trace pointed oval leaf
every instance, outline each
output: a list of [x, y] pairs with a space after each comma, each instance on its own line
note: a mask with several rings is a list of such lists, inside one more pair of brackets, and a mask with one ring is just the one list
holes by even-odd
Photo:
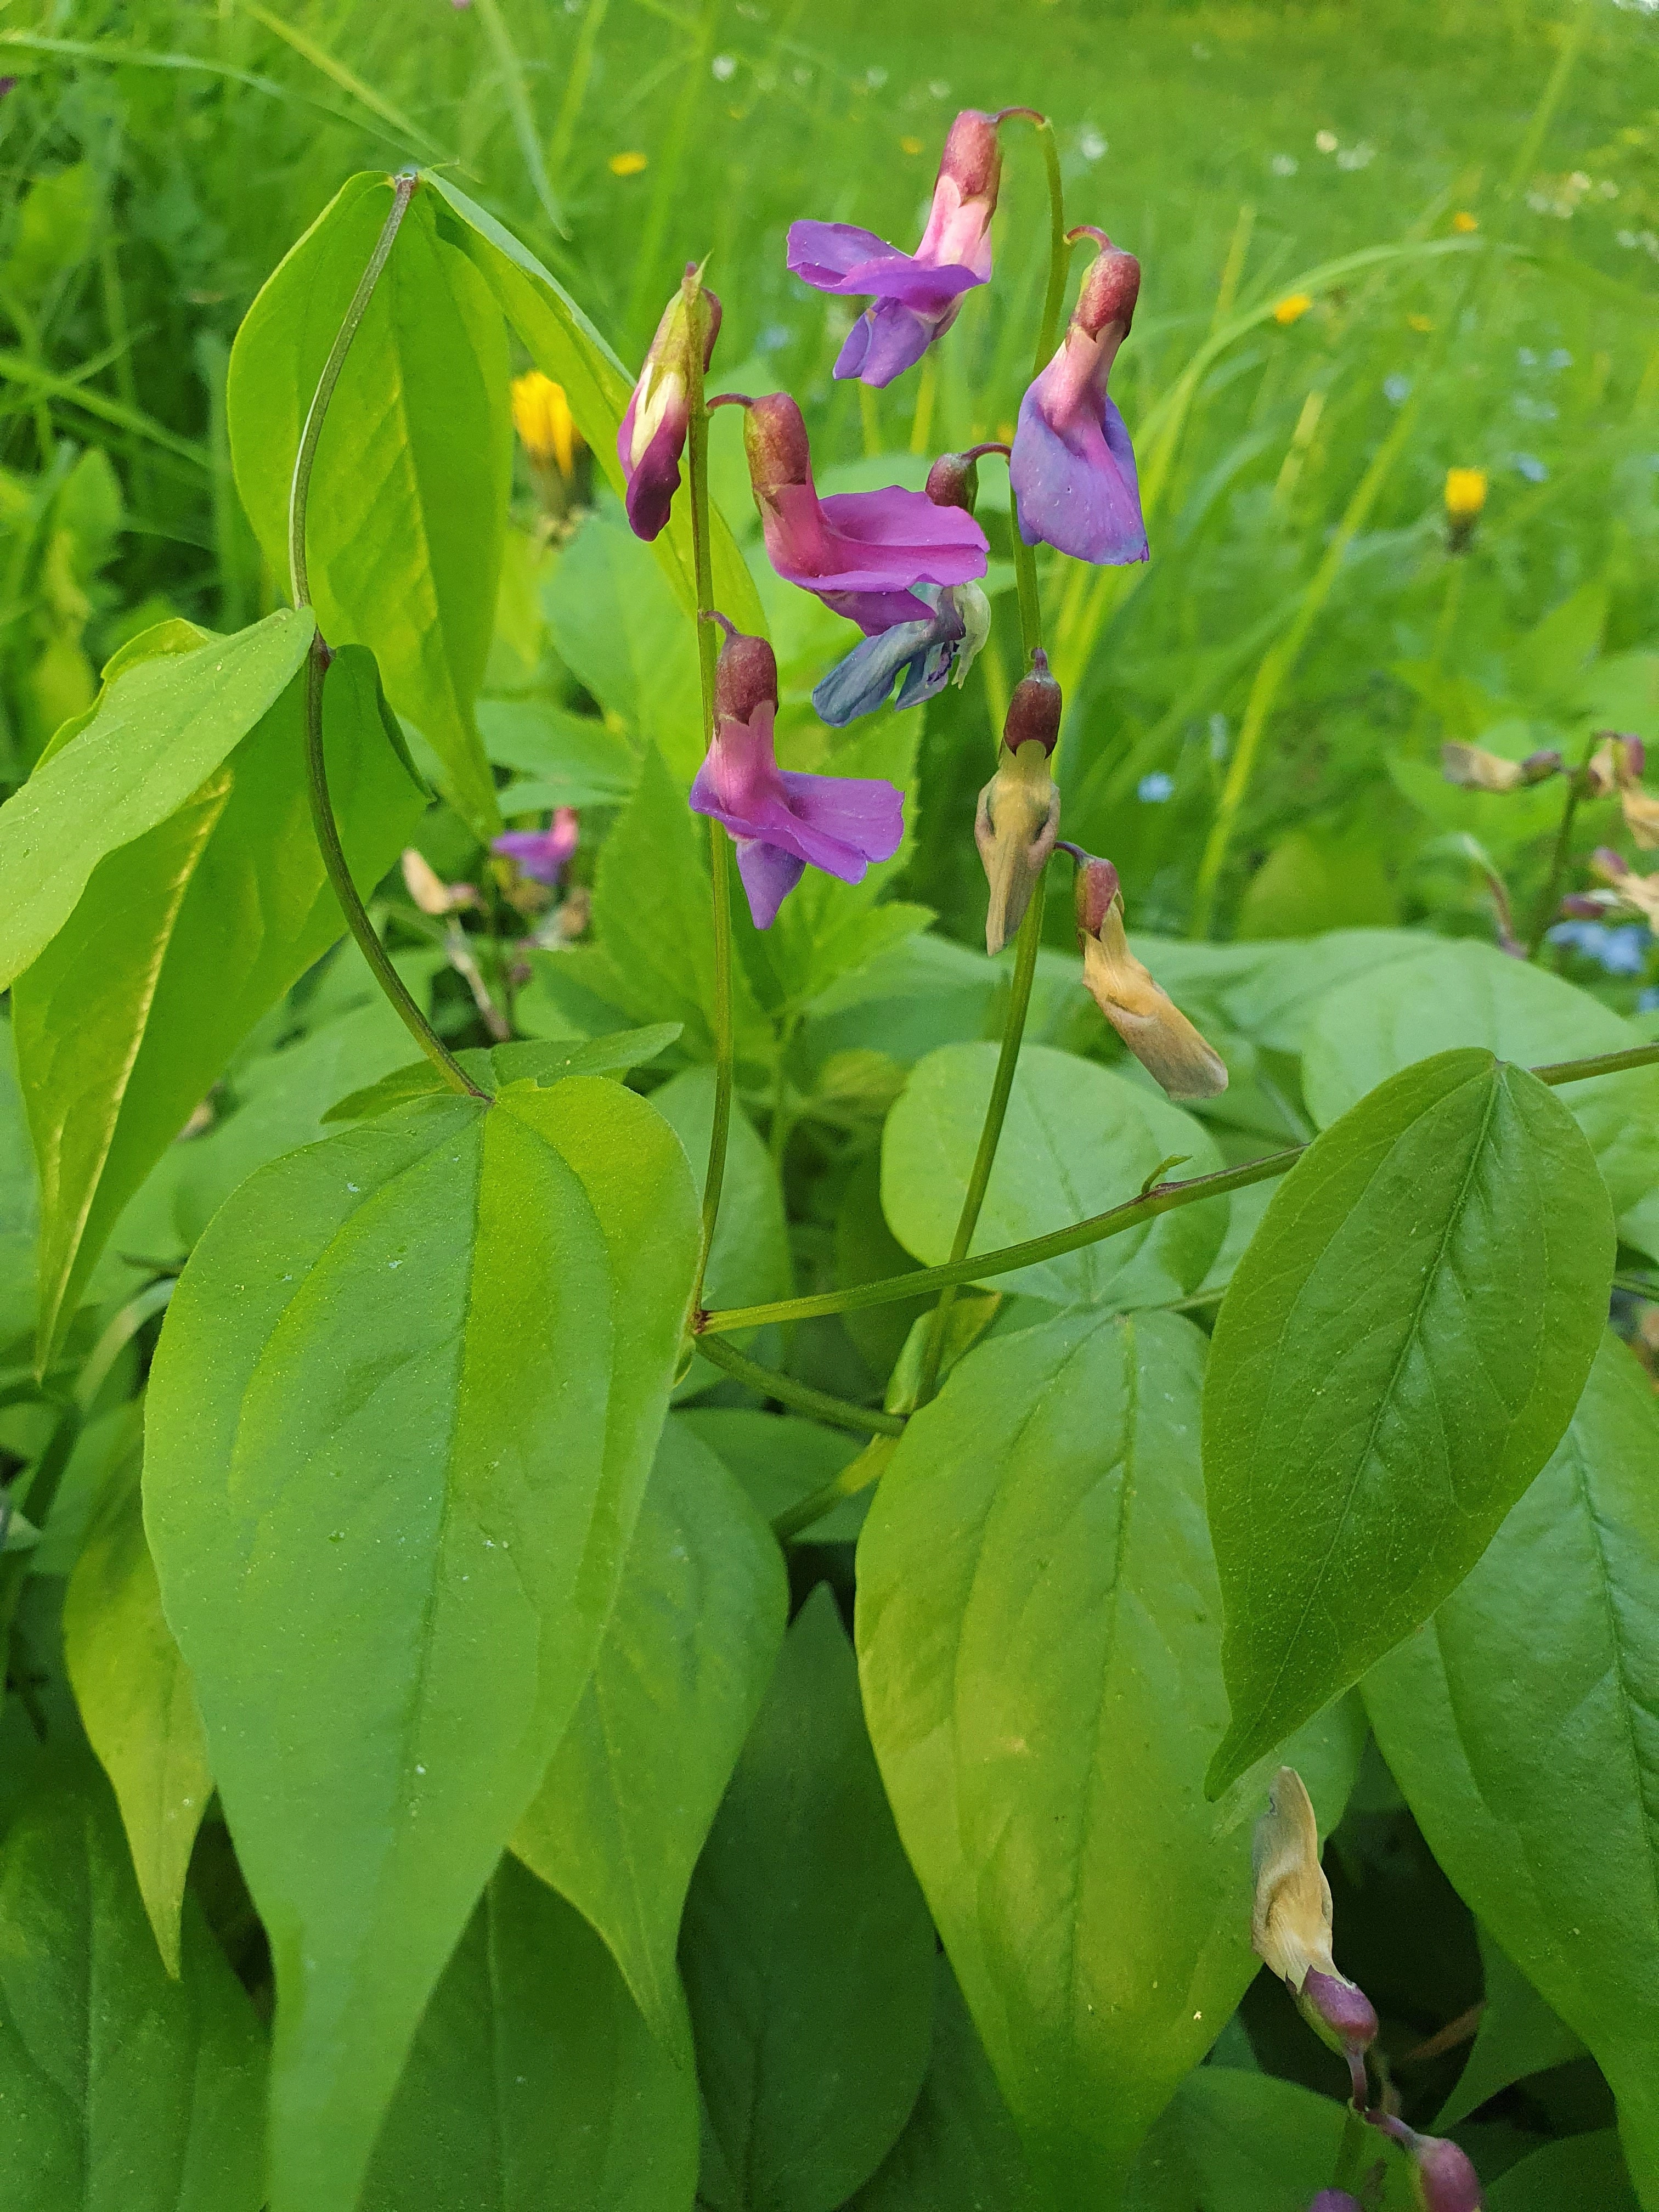
[[[331, 398], [309, 490], [307, 538], [311, 590], [329, 644], [361, 642], [374, 652], [393, 705], [417, 726], [435, 750], [459, 807], [485, 836], [501, 828], [494, 783], [472, 713], [491, 641], [511, 474], [510, 365], [500, 309], [470, 258], [438, 234], [434, 195], [422, 188], [413, 198]], [[231, 354], [227, 391], [228, 431], [238, 489], [273, 573], [287, 579], [289, 492], [295, 453], [320, 373], [392, 203], [390, 178], [366, 173], [351, 179], [267, 280], [239, 330]]]
[[0, 1846], [0, 2201], [9, 2208], [121, 2212], [258, 2212], [264, 2203], [262, 2122], [264, 2051], [252, 2008], [193, 1902], [185, 1908], [180, 1978], [168, 1980], [141, 1901], [116, 1811], [103, 1778], [88, 1761], [38, 1779]]
[[1436, 2118], [1434, 2131], [1444, 2135], [1509, 2085], [1584, 2055], [1585, 2046], [1514, 1965], [1484, 1927], [1477, 1929], [1483, 1969], [1483, 1991], [1480, 2023], [1464, 2068], [1451, 2094]]
[[[1177, 1154], [1182, 1176], [1204, 1174], [1222, 1165], [1212, 1140], [1199, 1121], [1159, 1096], [1092, 1062], [1046, 1047], [1027, 1047], [1021, 1054], [998, 1153], [970, 1252], [988, 1251], [1058, 1229], [1134, 1198], [1147, 1177]], [[948, 1044], [920, 1060], [884, 1125], [881, 1192], [887, 1219], [900, 1241], [927, 1266], [947, 1261], [999, 1059], [996, 1045]], [[1225, 1197], [1170, 1212], [1144, 1227], [995, 1279], [997, 1285], [1061, 1304], [1106, 1304], [1120, 1310], [1180, 1298], [1200, 1282], [1220, 1244], [1228, 1216]]]
[[64, 1653], [87, 1735], [115, 1790], [143, 1903], [169, 1976], [180, 1973], [180, 1919], [191, 1848], [214, 1788], [204, 1735], [189, 1673], [161, 1610], [159, 1585], [142, 1524], [141, 1445], [110, 1480], [70, 1579], [64, 1605]]
[[869, 2178], [896, 2140], [913, 2108], [927, 2063], [933, 2002], [934, 1943], [927, 1911], [897, 1839], [860, 1711], [856, 1668], [828, 1588], [820, 1585], [795, 1621], [690, 1887], [681, 1954], [709, 2119], [726, 2166], [740, 2180], [739, 2212], [832, 2212]]
[[271, 2212], [348, 2212], [422, 2005], [574, 1710], [608, 1614], [660, 1425], [689, 1297], [698, 1234], [695, 1191], [677, 1139], [641, 1099], [591, 1077], [507, 1088], [493, 1104], [420, 1101], [262, 1169], [220, 1211], [179, 1280], [151, 1377], [145, 1489], [147, 1519], [167, 1613], [196, 1681], [218, 1784], [250, 1890], [270, 1933], [278, 1990], [272, 2100]]
[[574, 1908], [509, 1857], [493, 1877], [429, 2002], [377, 2146], [361, 2212], [690, 2212], [697, 2168], [698, 2118], [694, 2073], [677, 2065], [653, 2039], [604, 1944]]
[[1236, 1273], [1216, 1327], [1205, 1394], [1203, 1461], [1226, 1619], [1224, 1658], [1234, 1721], [1212, 1772], [1221, 1789], [1419, 1624], [1467, 1572], [1561, 1437], [1584, 1383], [1603, 1327], [1615, 1244], [1609, 1201], [1590, 1146], [1559, 1097], [1527, 1073], [1472, 1049], [1443, 1054], [1387, 1080], [1316, 1139], [1279, 1187]]
[[780, 1548], [732, 1476], [678, 1416], [665, 1426], [592, 1675], [537, 1794], [514, 1832], [512, 1848], [542, 1880], [573, 1903], [605, 1941], [651, 2029], [685, 2069], [693, 2065], [675, 1952], [690, 1875], [769, 1679], [784, 1630], [788, 1590]]
[[[301, 682], [296, 678], [234, 751], [167, 822], [105, 858], [93, 872], [71, 917], [13, 990], [15, 1034], [42, 1186], [40, 1346], [43, 1364], [64, 1332], [118, 1213], [226, 1066], [240, 1041], [345, 930], [324, 871], [308, 806]], [[323, 720], [331, 796], [349, 863], [361, 890], [370, 891], [400, 850], [423, 804], [390, 744], [374, 659], [361, 647], [336, 654], [325, 677]]]
[[1366, 1676], [1364, 1693], [1381, 1747], [1434, 1852], [1462, 1895], [1544, 1998], [1591, 2049], [1618, 2098], [1626, 2153], [1644, 2197], [1659, 2196], [1659, 1408], [1646, 1377], [1623, 1345], [1606, 1337], [1570, 1428], [1546, 1470], [1513, 1507], [1478, 1565], [1424, 1626]]
[[138, 660], [127, 654], [70, 742], [50, 751], [22, 788], [0, 807], [0, 878], [6, 894], [0, 913], [0, 988], [9, 983], [34, 960], [70, 917], [100, 860], [173, 817], [275, 702], [303, 662], [315, 626], [311, 613], [284, 609], [230, 639], [209, 638], [193, 650], [179, 651], [171, 635], [167, 650]]
[[1632, 2187], [1616, 2132], [1611, 2130], [1567, 2137], [1532, 2153], [1506, 2170], [1486, 2193], [1487, 2212], [1565, 2212], [1565, 2207], [1584, 2212], [1641, 2212], [1638, 2197]]
[[[1143, 2148], [1124, 2201], [1124, 2212], [1299, 2212], [1331, 2184], [1343, 2139], [1344, 2120], [1341, 2105], [1295, 2084], [1263, 2074], [1210, 2065], [1189, 2075]], [[1388, 2155], [1382, 2192], [1372, 2212], [1406, 2212], [1415, 2202], [1402, 2160]]]
[[[1115, 2202], [1141, 2138], [1237, 2005], [1257, 1967], [1249, 1942], [1249, 1820], [1266, 1796], [1263, 1777], [1249, 1778], [1220, 1809], [1203, 1801], [1204, 1769], [1224, 1729], [1218, 1595], [1204, 1516], [1198, 1443], [1204, 1339], [1181, 1317], [1075, 1313], [975, 1348], [909, 1425], [878, 1493], [860, 1544], [858, 1628], [866, 1713], [899, 1826], [1048, 2205]], [[1295, 1755], [1328, 1826], [1340, 1809], [1356, 1770], [1362, 1732], [1341, 1709], [1304, 1732]]]

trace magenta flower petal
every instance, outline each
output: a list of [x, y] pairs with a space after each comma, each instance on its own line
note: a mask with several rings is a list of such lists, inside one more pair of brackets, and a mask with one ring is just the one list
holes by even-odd
[[869, 492], [834, 495], [819, 502], [827, 536], [837, 562], [835, 586], [847, 590], [890, 589], [924, 582], [943, 586], [975, 580], [986, 574], [988, 549], [984, 532], [973, 516], [960, 508], [937, 507], [922, 493], [892, 486]]
[[866, 637], [878, 635], [896, 624], [925, 619], [930, 611], [925, 601], [910, 591], [866, 592], [837, 592], [817, 590], [816, 594], [829, 609], [857, 623]]
[[687, 421], [677, 412], [664, 419], [635, 462], [630, 459], [637, 397], [631, 398], [618, 433], [618, 452], [627, 474], [626, 513], [634, 534], [646, 541], [653, 540], [668, 522], [673, 497], [681, 483], [679, 459], [685, 441]]
[[1095, 563], [1121, 564], [1146, 560], [1148, 550], [1131, 441], [1118, 409], [1104, 393], [1086, 392], [1074, 409], [1060, 412], [1045, 404], [1053, 364], [1028, 389], [1022, 404], [1010, 465], [1010, 479], [1018, 503], [1022, 538], [1028, 545], [1044, 542], [1079, 559]]
[[884, 388], [922, 357], [927, 348], [956, 316], [957, 301], [946, 301], [943, 313], [936, 316], [892, 298], [882, 299], [853, 325], [834, 368], [836, 379], [857, 378], [873, 388]]
[[855, 226], [799, 219], [791, 224], [787, 239], [787, 264], [790, 271], [817, 289], [832, 293], [868, 294], [880, 289], [879, 284], [861, 280], [890, 263], [905, 262], [911, 258], [872, 233]]
[[507, 831], [492, 841], [491, 850], [514, 859], [524, 875], [550, 887], [557, 884], [579, 842], [578, 817], [574, 808], [562, 807], [556, 810], [552, 824], [544, 831]]

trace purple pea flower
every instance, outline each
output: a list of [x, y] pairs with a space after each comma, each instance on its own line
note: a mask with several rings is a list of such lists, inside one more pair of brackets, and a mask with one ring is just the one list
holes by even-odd
[[514, 859], [524, 875], [550, 888], [557, 884], [580, 841], [577, 810], [567, 806], [556, 809], [550, 827], [542, 831], [507, 831], [492, 841], [491, 850]]
[[1139, 283], [1139, 264], [1133, 256], [1113, 248], [1105, 234], [1085, 225], [1070, 235], [1097, 238], [1102, 249], [1085, 276], [1066, 335], [1054, 356], [1028, 388], [1022, 402], [1009, 470], [1025, 544], [1047, 543], [1081, 561], [1116, 565], [1146, 560], [1149, 554], [1128, 429], [1106, 390], [1109, 372], [1132, 322]]
[[990, 225], [997, 200], [1001, 161], [995, 118], [969, 108], [957, 115], [945, 141], [927, 228], [914, 256], [904, 253], [867, 230], [845, 224], [799, 220], [790, 227], [787, 243], [788, 269], [813, 288], [832, 295], [875, 297], [846, 339], [833, 373], [837, 379], [857, 378], [869, 386], [884, 387], [915, 363], [957, 319], [965, 292], [988, 281], [992, 272]]
[[1424, 2212], [1480, 2212], [1486, 2201], [1475, 2169], [1465, 2152], [1449, 2140], [1419, 2135], [1396, 2117], [1375, 2112], [1367, 2116], [1371, 2124], [1395, 2141], [1412, 2159], [1413, 2191]]
[[886, 781], [787, 772], [778, 768], [773, 744], [779, 685], [775, 654], [766, 641], [738, 634], [723, 616], [715, 616], [727, 634], [716, 671], [714, 736], [689, 794], [691, 809], [721, 823], [735, 840], [739, 872], [755, 926], [766, 930], [809, 864], [851, 884], [861, 881], [870, 863], [890, 859], [902, 836], [902, 795]]
[[702, 286], [696, 264], [688, 264], [682, 285], [665, 307], [617, 434], [617, 453], [626, 476], [626, 507], [630, 527], [642, 540], [653, 540], [668, 521], [673, 496], [680, 483], [679, 459], [689, 432], [694, 327], [699, 318], [699, 301], [708, 302], [702, 366], [706, 371], [720, 329], [722, 310], [717, 295]]
[[912, 588], [921, 582], [946, 586], [973, 581], [987, 572], [986, 536], [971, 514], [898, 487], [819, 499], [814, 484], [805, 428], [796, 402], [783, 393], [756, 398], [726, 393], [709, 404], [738, 404], [745, 408], [744, 439], [753, 490], [769, 559], [777, 574], [814, 594], [872, 635], [899, 623], [930, 620], [934, 611]]

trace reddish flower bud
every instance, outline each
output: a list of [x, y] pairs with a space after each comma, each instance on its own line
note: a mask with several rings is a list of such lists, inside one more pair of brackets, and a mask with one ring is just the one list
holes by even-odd
[[787, 486], [811, 484], [811, 453], [804, 420], [797, 403], [787, 394], [775, 393], [757, 398], [745, 407], [744, 444], [754, 494], [758, 501], [769, 499]]
[[1419, 2136], [1395, 2116], [1381, 2113], [1369, 2115], [1371, 2124], [1395, 2141], [1411, 2159], [1413, 2192], [1422, 2212], [1480, 2212], [1486, 2202], [1475, 2169], [1465, 2153], [1449, 2140]]
[[1137, 257], [1111, 246], [1105, 234], [1086, 226], [1072, 236], [1089, 235], [1097, 240], [1103, 248], [1084, 276], [1071, 325], [1093, 340], [1115, 327], [1117, 343], [1130, 331], [1142, 274]]
[[779, 682], [775, 653], [768, 641], [738, 632], [724, 616], [716, 613], [711, 617], [726, 631], [715, 670], [714, 710], [717, 723], [726, 720], [748, 722], [757, 705], [767, 704], [775, 712], [779, 698]]
[[969, 109], [959, 112], [949, 130], [939, 164], [939, 176], [954, 180], [962, 200], [987, 199], [994, 206], [1000, 186], [1002, 161], [1001, 149], [994, 119], [984, 112]]
[[1032, 671], [1015, 685], [1006, 716], [1002, 744], [1016, 757], [1024, 744], [1033, 741], [1042, 745], [1046, 753], [1052, 754], [1059, 733], [1063, 702], [1060, 687], [1049, 672], [1046, 653], [1039, 647], [1032, 654]]
[[947, 453], [940, 456], [931, 466], [925, 485], [927, 497], [936, 506], [960, 507], [971, 515], [975, 513], [978, 490], [977, 459], [966, 454]]

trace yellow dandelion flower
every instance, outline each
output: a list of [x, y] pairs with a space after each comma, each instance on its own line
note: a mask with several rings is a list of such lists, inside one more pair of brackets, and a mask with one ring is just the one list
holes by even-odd
[[922, 153], [924, 149], [924, 142], [920, 137], [906, 136], [900, 140], [902, 150], [908, 155], [915, 156]]
[[511, 389], [512, 413], [515, 429], [530, 459], [541, 464], [554, 461], [562, 474], [568, 477], [573, 470], [575, 448], [580, 441], [563, 387], [537, 369], [514, 379]]
[[630, 150], [619, 152], [609, 157], [607, 166], [611, 173], [618, 177], [624, 178], [638, 174], [648, 167], [648, 157], [644, 152]]
[[1298, 321], [1314, 305], [1312, 296], [1304, 293], [1295, 293], [1282, 298], [1273, 307], [1273, 319], [1280, 326], [1288, 327]]
[[1472, 520], [1482, 512], [1487, 495], [1488, 481], [1486, 471], [1474, 468], [1453, 467], [1447, 471], [1444, 488], [1444, 504], [1448, 515], [1455, 520]]
[[1478, 232], [1480, 227], [1479, 218], [1469, 210], [1461, 210], [1453, 214], [1452, 224], [1454, 230], [1462, 234], [1472, 234]]
[[1411, 314], [1407, 318], [1408, 327], [1419, 333], [1427, 333], [1432, 331], [1434, 325], [1431, 318], [1419, 314]]

